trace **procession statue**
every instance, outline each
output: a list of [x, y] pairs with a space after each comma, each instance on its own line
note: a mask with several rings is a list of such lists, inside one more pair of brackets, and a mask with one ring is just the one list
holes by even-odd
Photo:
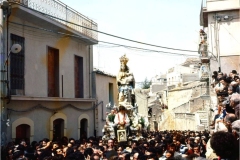
[[135, 94], [134, 90], [135, 86], [135, 80], [133, 75], [130, 71], [128, 66], [127, 65], [128, 60], [130, 60], [124, 54], [120, 59], [120, 70], [117, 76], [118, 98], [118, 105], [117, 107], [112, 109], [110, 113], [108, 113], [106, 119], [106, 123], [103, 129], [104, 137], [103, 135], [103, 140], [106, 140], [110, 138], [116, 138], [119, 142], [123, 141], [127, 141], [129, 139], [133, 139], [138, 140], [142, 137], [142, 133], [143, 129], [146, 129], [148, 125], [148, 120], [147, 118], [142, 116], [138, 113], [137, 112], [137, 106], [135, 102]]
[[134, 77], [132, 73], [130, 73], [129, 68], [127, 65], [128, 59], [126, 56], [127, 55], [125, 55], [120, 58], [120, 70], [117, 76], [118, 93], [118, 97], [119, 105], [123, 104], [124, 105], [134, 105], [135, 97], [134, 90], [135, 86], [135, 82]]

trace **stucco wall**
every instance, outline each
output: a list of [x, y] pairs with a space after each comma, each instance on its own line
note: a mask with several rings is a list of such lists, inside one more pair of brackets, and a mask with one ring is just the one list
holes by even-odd
[[[218, 47], [220, 55], [220, 63], [214, 62], [216, 61], [211, 61], [211, 71], [218, 71], [219, 64], [220, 64], [222, 72], [227, 73], [234, 69], [238, 71], [240, 71], [240, 55], [239, 57], [240, 51], [239, 43], [240, 39], [240, 32], [239, 27], [240, 29], [239, 11], [237, 10], [231, 10], [229, 11], [220, 11], [215, 14], [215, 12], [211, 13], [208, 14], [208, 37], [209, 49], [216, 57], [216, 42], [215, 44], [216, 39], [214, 35], [215, 35], [215, 31], [217, 33], [218, 37], [217, 42], [219, 42], [219, 49]], [[235, 0], [226, 0], [228, 1], [224, 1], [208, 2], [207, 10], [212, 10], [213, 5], [210, 5], [211, 3], [215, 5], [215, 9], [231, 9], [239, 7], [239, 1]], [[217, 21], [213, 18], [217, 15], [222, 16], [228, 15], [234, 17], [232, 18], [234, 19]]]
[[187, 89], [183, 90], [179, 90], [174, 92], [172, 91], [168, 93], [168, 109], [171, 110], [176, 107], [188, 102], [191, 98], [192, 93], [192, 89]]
[[166, 85], [162, 84], [152, 84], [150, 87], [152, 93], [160, 91], [166, 88]]
[[199, 74], [197, 73], [192, 73], [190, 74], [182, 74], [183, 79], [182, 77], [183, 81], [182, 79], [183, 84], [185, 82], [193, 81], [196, 81], [200, 79], [199, 76]]
[[103, 104], [98, 106], [96, 116], [97, 114], [98, 119], [96, 119], [96, 124], [97, 136], [103, 136], [102, 129], [106, 121], [106, 112], [110, 112], [110, 110], [106, 108], [106, 106], [109, 102], [109, 83], [112, 83], [113, 85], [113, 97], [114, 101], [110, 103], [113, 105], [115, 104], [118, 105], [118, 101], [117, 99], [118, 93], [116, 81], [116, 77], [112, 77], [95, 73], [96, 83], [96, 97], [98, 101], [98, 103], [102, 101], [103, 101]]
[[[179, 83], [186, 82], [186, 77], [184, 82], [183, 80], [183, 74], [187, 75], [189, 74], [193, 74], [195, 78], [195, 75], [197, 71], [196, 69], [189, 67], [181, 66], [177, 66], [175, 67], [170, 71], [172, 72], [168, 72], [167, 77], [166, 75], [167, 79], [167, 84], [168, 86], [173, 85], [178, 85]], [[189, 76], [188, 76], [189, 78], [191, 77]]]
[[[239, 28], [240, 28], [239, 11], [224, 11], [220, 12], [216, 12], [210, 13], [208, 15], [208, 43], [209, 45], [208, 50], [214, 54], [215, 55], [217, 55], [216, 52], [216, 46], [220, 46], [218, 47], [220, 48], [217, 47], [219, 50], [220, 56], [239, 55], [240, 50], [239, 46], [240, 36], [240, 32]], [[234, 17], [234, 19], [230, 20], [226, 20], [216, 21], [214, 17], [218, 15], [220, 16], [224, 16], [226, 15]]]
[[[74, 108], [75, 106], [76, 107], [80, 109], [85, 109], [90, 108], [92, 107], [90, 103], [86, 103], [72, 102], [70, 104], [73, 105], [74, 107], [67, 106], [66, 108], [63, 108], [62, 107], [69, 104], [69, 103], [70, 102], [44, 102], [40, 101], [32, 102], [24, 102], [24, 104], [19, 101], [11, 101], [11, 102], [8, 107], [8, 108], [13, 109], [19, 111], [28, 110], [27, 112], [18, 112], [12, 111], [9, 118], [10, 120], [10, 125], [12, 127], [12, 123], [21, 118], [26, 117], [32, 120], [34, 125], [34, 131], [33, 140], [38, 141], [42, 139], [43, 138], [48, 138], [52, 137], [50, 134], [51, 129], [50, 126], [51, 121], [50, 120], [53, 115], [60, 113], [66, 116], [58, 118], [63, 118], [66, 117], [66, 126], [64, 127], [66, 130], [66, 136], [70, 138], [71, 137], [78, 139], [80, 138], [79, 128], [79, 124], [80, 124], [79, 118], [82, 114], [86, 114], [90, 117], [93, 117], [93, 110], [84, 111], [82, 110], [78, 110]], [[92, 126], [94, 119], [89, 117], [88, 121], [88, 136], [90, 136], [94, 135], [94, 129]], [[42, 108], [36, 108], [37, 104], [41, 104], [44, 108], [45, 107], [49, 109], [57, 109], [61, 108], [63, 109], [61, 109], [55, 112]], [[8, 140], [9, 140], [14, 136], [12, 131], [10, 126], [7, 130], [9, 134], [7, 136]], [[28, 109], [33, 108], [31, 107], [36, 107], [31, 110]]]
[[146, 95], [149, 91], [150, 90], [136, 89], [135, 90], [135, 94], [136, 102], [138, 106], [138, 113], [144, 116], [148, 116], [148, 105], [150, 101], [147, 97], [147, 95]]
[[196, 130], [196, 123], [194, 114], [191, 118], [176, 118], [174, 113], [172, 111], [166, 110], [162, 113], [162, 119], [163, 120], [159, 121], [158, 127], [159, 125], [159, 130]]
[[[240, 56], [229, 56], [227, 57], [221, 57], [220, 62], [221, 60], [221, 70], [224, 74], [225, 73], [229, 74], [232, 70], [236, 70], [239, 74], [240, 70]], [[212, 72], [214, 71], [218, 71], [218, 63], [215, 61], [211, 61], [211, 63], [210, 67]], [[239, 53], [240, 55], [240, 52]]]
[[[9, 32], [25, 38], [25, 95], [28, 96], [43, 97], [47, 97], [48, 92], [47, 87], [47, 51], [47, 47], [51, 47], [59, 49], [59, 90], [62, 91], [62, 75], [63, 77], [63, 96], [66, 98], [75, 98], [74, 81], [74, 57], [75, 55], [83, 57], [83, 61], [84, 93], [84, 98], [89, 98], [89, 82], [90, 78], [89, 69], [89, 45], [88, 45], [82, 41], [61, 35], [30, 28], [24, 27], [19, 25], [15, 25], [10, 23]], [[11, 21], [20, 22], [22, 23], [21, 20], [15, 17], [11, 17]], [[25, 21], [25, 25], [33, 26], [38, 27], [33, 24]], [[90, 50], [90, 54], [92, 54], [92, 50]], [[59, 96], [62, 96], [61, 91]]]

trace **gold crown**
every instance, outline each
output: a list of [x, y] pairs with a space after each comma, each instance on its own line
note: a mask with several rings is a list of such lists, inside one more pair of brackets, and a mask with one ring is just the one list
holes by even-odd
[[125, 56], [127, 55], [125, 54], [121, 57], [120, 58], [120, 62], [123, 62], [125, 65], [127, 63], [129, 59]]

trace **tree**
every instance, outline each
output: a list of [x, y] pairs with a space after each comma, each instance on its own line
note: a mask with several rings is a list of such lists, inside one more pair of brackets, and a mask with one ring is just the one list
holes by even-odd
[[151, 81], [147, 79], [147, 76], [144, 81], [141, 83], [141, 88], [143, 89], [147, 89], [151, 87], [149, 86], [153, 83]]

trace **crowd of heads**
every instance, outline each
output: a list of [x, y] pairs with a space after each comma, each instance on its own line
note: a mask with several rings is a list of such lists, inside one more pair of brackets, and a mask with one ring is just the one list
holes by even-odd
[[[95, 137], [83, 138], [79, 140], [72, 138], [63, 137], [60, 141], [50, 141], [49, 139], [45, 138], [38, 142], [34, 141], [30, 144], [28, 144], [23, 140], [18, 144], [11, 142], [2, 151], [2, 159], [15, 160], [89, 160], [147, 160], [190, 160], [199, 158], [202, 159], [218, 159], [218, 157], [236, 160], [239, 155], [237, 139], [240, 138], [229, 132], [219, 131], [212, 134], [208, 131], [194, 131], [186, 130], [184, 131], [176, 130], [164, 131], [152, 131], [143, 133], [143, 138], [137, 141], [133, 141], [119, 142], [114, 139], [103, 141], [101, 137]], [[208, 143], [211, 145], [209, 149]]]
[[213, 73], [212, 80], [212, 87], [213, 87], [217, 97], [217, 106], [212, 110], [215, 114], [214, 119], [212, 125], [212, 129], [215, 129], [216, 132], [218, 128], [216, 125], [219, 125], [219, 122], [223, 123], [228, 128], [229, 128], [231, 123], [239, 119], [240, 101], [240, 83], [239, 76], [236, 70], [232, 70], [229, 74], [224, 73], [215, 71]]
[[[212, 110], [214, 113], [212, 124], [210, 126], [214, 133], [212, 138], [211, 147], [214, 148], [215, 153], [222, 158], [231, 158], [235, 152], [239, 153], [239, 137], [240, 131], [239, 133], [240, 123], [239, 117], [240, 103], [240, 83], [239, 74], [236, 70], [232, 70], [229, 74], [226, 73], [214, 71], [212, 77], [212, 86], [216, 94], [217, 100], [217, 105]], [[224, 150], [224, 148], [229, 148], [228, 150]], [[237, 142], [237, 148], [235, 145]]]
[[[124, 142], [119, 142], [115, 139], [102, 140], [102, 137], [83, 137], [78, 140], [72, 138], [62, 137], [62, 139], [52, 140], [45, 138], [39, 141], [34, 141], [29, 145], [25, 139], [18, 142], [9, 142], [7, 146], [2, 147], [1, 159], [14, 160], [95, 160], [167, 160], [181, 160], [204, 159], [222, 159], [235, 160], [239, 159], [239, 146], [240, 124], [239, 116], [240, 100], [240, 82], [238, 72], [234, 70], [228, 74], [214, 71], [212, 78], [212, 86], [216, 94], [217, 100], [217, 106], [211, 110], [215, 113], [211, 127], [212, 131], [193, 131], [187, 130], [183, 131], [177, 130], [153, 131], [143, 131], [142, 138], [137, 141], [131, 140]], [[124, 108], [119, 107], [120, 111], [124, 111]]]

